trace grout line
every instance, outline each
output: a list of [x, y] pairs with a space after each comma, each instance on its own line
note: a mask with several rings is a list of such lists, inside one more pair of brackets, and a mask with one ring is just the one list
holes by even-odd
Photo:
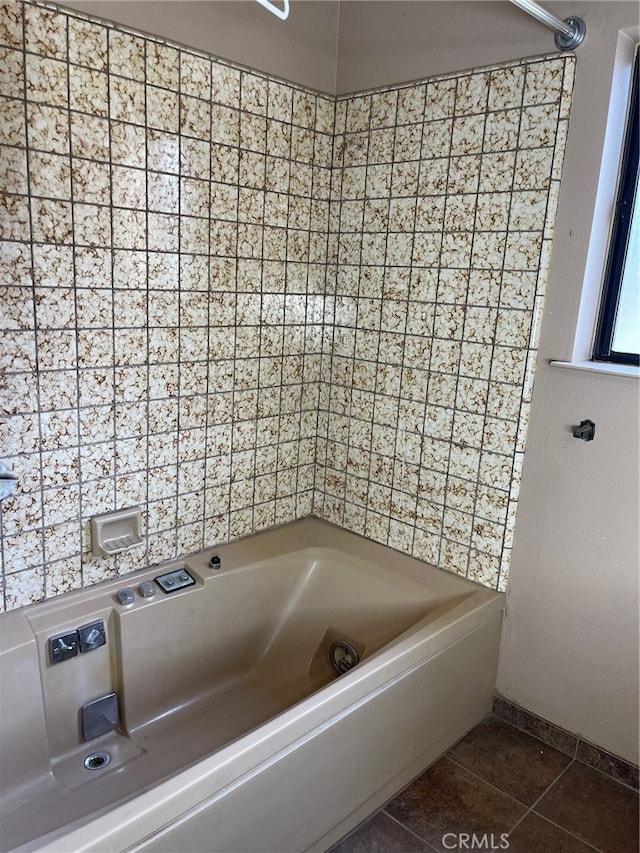
[[430, 850], [432, 850], [438, 853], [437, 848], [435, 848], [428, 842], [405, 824], [386, 811], [386, 805], [380, 809], [380, 812], [399, 826], [406, 832], [408, 833], [425, 845]]
[[[82, 407], [81, 400], [80, 338], [78, 320], [77, 253], [75, 217], [75, 186], [73, 162], [71, 100], [71, 76], [69, 66], [70, 30], [68, 16], [65, 22], [67, 94], [67, 105], [66, 112], [68, 139], [68, 153], [66, 157], [69, 167], [69, 200], [71, 231], [71, 247], [73, 282], [73, 295], [75, 328], [74, 341], [76, 350], [75, 361], [76, 418], [78, 467], [78, 537], [81, 587], [85, 586], [84, 569], [85, 555], [92, 552], [84, 550], [84, 535], [83, 506], [86, 500], [82, 488], [82, 439], [81, 416]], [[114, 502], [116, 485], [115, 472], [115, 440], [114, 443], [114, 471], [113, 488]], [[112, 376], [115, 393], [115, 357]], [[113, 243], [111, 214], [109, 236]], [[47, 574], [45, 570], [44, 576], [46, 596]], [[46, 566], [48, 562], [45, 548], [44, 553]]]
[[450, 762], [489, 787], [493, 790], [508, 798], [511, 801], [523, 807], [528, 811], [529, 807], [524, 803], [486, 779], [477, 772], [470, 769], [449, 756], [446, 752], [442, 757], [442, 758]]
[[605, 853], [601, 849], [596, 847], [588, 842], [584, 839], [560, 824], [537, 812], [533, 812], [533, 806], [523, 817], [519, 819], [511, 829], [508, 834], [510, 836], [519, 825], [523, 822], [525, 818], [532, 814], [539, 819], [547, 822], [559, 830], [565, 833], [570, 837], [578, 841], [585, 846], [588, 850], [592, 850], [596, 853]]
[[[207, 226], [206, 286], [206, 314], [207, 318], [206, 349], [207, 363], [204, 393], [205, 400], [203, 449], [204, 457], [202, 463], [203, 482], [202, 487], [202, 510], [200, 514], [202, 529], [200, 539], [202, 548], [206, 548], [208, 544], [207, 530], [209, 523], [207, 492], [207, 470], [209, 438], [210, 434], [209, 411], [209, 401], [212, 394], [212, 372], [210, 356], [211, 315], [212, 311], [211, 288], [211, 196], [213, 152], [212, 132], [213, 122], [213, 111], [209, 108], [209, 123], [208, 136], [209, 140], [207, 194], [207, 205], [208, 215], [205, 219]], [[212, 94], [213, 78], [211, 61], [208, 65], [208, 83], [209, 101], [212, 102]], [[181, 266], [182, 255], [178, 261]], [[182, 80], [180, 80], [180, 89], [182, 89]]]
[[510, 836], [514, 831], [526, 818], [532, 814], [539, 818], [548, 822], [568, 835], [578, 840], [590, 849], [601, 853], [600, 848], [597, 848], [567, 828], [543, 815], [542, 813], [535, 811], [536, 807], [567, 772], [578, 759], [571, 759], [567, 765], [547, 787], [527, 810], [525, 814], [521, 816], [511, 828], [508, 833]]
[[530, 813], [539, 814], [533, 810], [547, 794], [574, 763], [574, 759], [571, 759], [566, 766], [545, 789], [531, 805], [527, 807], [527, 810], [523, 816], [517, 820], [513, 827], [509, 831], [510, 834]]

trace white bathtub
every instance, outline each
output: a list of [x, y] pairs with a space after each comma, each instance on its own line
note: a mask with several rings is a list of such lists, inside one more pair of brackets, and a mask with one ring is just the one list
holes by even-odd
[[[70, 852], [131, 850], [235, 853], [325, 850], [397, 792], [489, 712], [493, 696], [504, 596], [312, 518], [214, 549], [222, 560], [219, 571], [208, 568], [213, 550], [0, 616], [0, 759], [0, 849]], [[52, 666], [48, 658], [48, 638], [97, 620], [105, 621], [106, 645]], [[183, 590], [121, 606], [114, 595], [122, 586], [132, 587], [182, 565], [196, 582]], [[119, 728], [88, 742], [83, 741], [79, 713], [84, 703], [117, 692], [120, 714]], [[340, 676], [329, 664], [329, 648], [335, 639], [347, 639], [361, 656], [359, 664]], [[110, 763], [99, 771], [84, 768], [84, 756], [99, 751], [109, 754]]]

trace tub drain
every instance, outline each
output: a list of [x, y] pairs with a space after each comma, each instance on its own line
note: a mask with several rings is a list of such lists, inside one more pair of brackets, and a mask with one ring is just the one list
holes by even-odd
[[110, 754], [103, 752], [96, 752], [87, 756], [84, 760], [84, 766], [90, 770], [96, 770], [101, 769], [107, 765], [110, 761]]
[[359, 660], [359, 655], [350, 643], [344, 640], [340, 640], [332, 643], [329, 653], [329, 658], [332, 665], [338, 673], [343, 674], [358, 664]]

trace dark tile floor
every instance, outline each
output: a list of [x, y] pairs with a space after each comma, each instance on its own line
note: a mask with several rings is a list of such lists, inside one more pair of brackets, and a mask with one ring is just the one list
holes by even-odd
[[631, 789], [495, 717], [488, 717], [365, 824], [333, 848], [330, 853], [427, 853], [470, 850], [482, 851], [501, 850], [516, 853], [639, 853], [638, 793]]

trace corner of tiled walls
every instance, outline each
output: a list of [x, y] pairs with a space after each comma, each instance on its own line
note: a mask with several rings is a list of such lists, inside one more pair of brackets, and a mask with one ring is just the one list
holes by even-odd
[[[6, 610], [310, 513], [312, 506], [335, 100], [168, 44], [39, 4], [0, 3], [2, 242], [2, 435], [0, 453], [19, 477], [18, 492], [1, 504], [4, 606]], [[88, 522], [93, 515], [139, 503], [144, 510], [145, 545], [115, 558], [92, 557]]]
[[[2, 432], [0, 454], [20, 478], [17, 493], [1, 503], [3, 607], [10, 609], [313, 512], [341, 525], [494, 587], [505, 588], [570, 98], [573, 57], [554, 56], [336, 99], [49, 5], [0, 1], [2, 354]], [[135, 504], [143, 507], [145, 540], [139, 548], [115, 558], [92, 557], [88, 523], [92, 515]]]
[[558, 54], [341, 98], [337, 104], [334, 150], [335, 183], [332, 198], [332, 238], [337, 261], [334, 300], [335, 307], [330, 382], [322, 382], [315, 511], [335, 523], [494, 588], [506, 588], [545, 288], [573, 82], [574, 57]]

